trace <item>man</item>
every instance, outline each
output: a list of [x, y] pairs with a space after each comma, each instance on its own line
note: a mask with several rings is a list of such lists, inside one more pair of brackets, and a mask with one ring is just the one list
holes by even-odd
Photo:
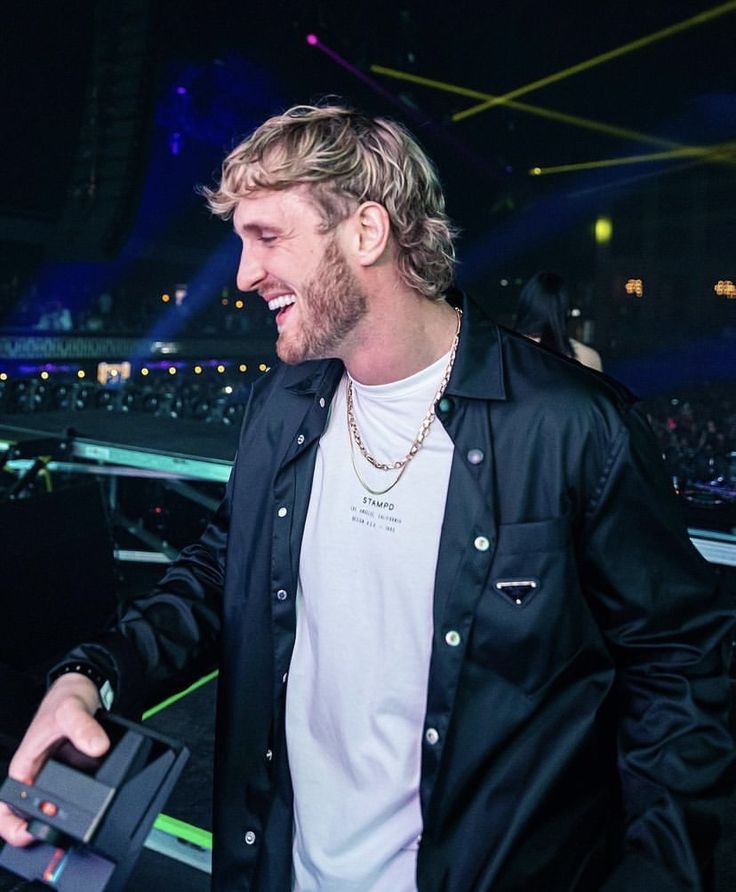
[[[61, 668], [10, 767], [14, 777], [34, 776], [53, 742], [65, 735], [86, 752], [101, 753], [107, 745], [91, 715], [99, 704], [98, 689], [114, 693], [114, 709], [131, 713], [217, 662], [220, 666], [215, 791], [215, 890], [362, 892], [563, 892], [618, 889], [699, 890], [706, 883], [720, 806], [732, 779], [733, 744], [726, 726], [728, 685], [724, 667], [731, 622], [708, 569], [688, 541], [650, 436], [635, 407], [606, 380], [495, 326], [472, 302], [451, 290], [452, 236], [435, 170], [414, 140], [397, 124], [329, 107], [298, 107], [269, 120], [226, 158], [219, 188], [206, 193], [214, 212], [232, 220], [243, 245], [237, 286], [258, 292], [276, 314], [280, 363], [253, 390], [227, 495], [199, 543], [186, 549], [151, 595], [138, 600], [102, 640], [80, 647]], [[5, 812], [0, 832], [17, 845], [30, 839], [21, 821]]]

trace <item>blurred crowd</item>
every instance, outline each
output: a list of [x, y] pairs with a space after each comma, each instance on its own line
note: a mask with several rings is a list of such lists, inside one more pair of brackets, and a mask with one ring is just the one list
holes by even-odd
[[673, 477], [681, 485], [722, 480], [726, 485], [736, 486], [736, 389], [732, 382], [681, 393], [674, 397], [657, 397], [646, 401], [648, 416], [659, 442], [664, 458]]
[[245, 336], [261, 338], [273, 335], [273, 320], [264, 302], [252, 295], [243, 295], [223, 286], [205, 300], [194, 301], [182, 285], [171, 289], [171, 293], [151, 294], [150, 289], [132, 290], [121, 288], [102, 291], [93, 296], [79, 297], [72, 302], [60, 297], [42, 296], [32, 288], [22, 293], [11, 283], [0, 283], [0, 331], [13, 334], [108, 334], [116, 336], [140, 336], [155, 327], [161, 336], [193, 337], [210, 336], [238, 337]]

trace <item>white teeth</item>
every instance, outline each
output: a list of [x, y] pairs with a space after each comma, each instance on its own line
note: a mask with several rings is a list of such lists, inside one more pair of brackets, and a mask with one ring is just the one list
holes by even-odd
[[287, 295], [282, 295], [274, 298], [268, 301], [268, 306], [271, 311], [276, 310], [292, 304], [295, 302], [295, 298], [293, 294], [289, 294]]

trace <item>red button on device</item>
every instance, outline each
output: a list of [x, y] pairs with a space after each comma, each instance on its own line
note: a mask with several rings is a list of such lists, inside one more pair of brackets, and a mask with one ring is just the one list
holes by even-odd
[[40, 803], [39, 810], [45, 815], [50, 817], [54, 817], [57, 813], [58, 809], [57, 805], [52, 802], [48, 801], [44, 801]]

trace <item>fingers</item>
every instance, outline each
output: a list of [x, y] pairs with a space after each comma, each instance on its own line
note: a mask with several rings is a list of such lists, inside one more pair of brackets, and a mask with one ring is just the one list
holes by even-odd
[[[110, 742], [103, 728], [94, 720], [93, 715], [99, 704], [97, 689], [86, 676], [70, 674], [57, 681], [44, 698], [18, 749], [12, 759], [8, 770], [9, 776], [18, 781], [31, 784], [58, 743], [67, 738], [76, 749], [89, 757], [99, 757], [109, 750]], [[11, 811], [5, 803], [0, 803], [0, 837], [14, 845], [26, 845], [33, 839], [26, 829], [26, 822]]]
[[0, 836], [10, 844], [16, 846], [27, 846], [35, 839], [27, 830], [27, 824], [25, 820], [12, 813], [6, 804], [0, 802]]
[[109, 750], [110, 743], [109, 738], [100, 724], [96, 722], [83, 703], [75, 699], [70, 698], [63, 701], [56, 710], [56, 720], [62, 736], [68, 738], [79, 751], [91, 757], [99, 757]]
[[31, 784], [37, 775], [46, 759], [47, 753], [47, 748], [37, 752], [30, 748], [30, 743], [26, 738], [14, 755], [10, 763], [8, 770], [8, 775], [15, 780], [27, 784]]
[[8, 771], [9, 775], [16, 780], [31, 784], [47, 759], [51, 750], [64, 738], [68, 738], [76, 749], [89, 756], [96, 757], [103, 755], [109, 748], [109, 740], [103, 729], [93, 718], [90, 712], [93, 707], [82, 699], [75, 696], [68, 696], [55, 703], [50, 703], [42, 707], [29, 728], [20, 746], [11, 760]]

